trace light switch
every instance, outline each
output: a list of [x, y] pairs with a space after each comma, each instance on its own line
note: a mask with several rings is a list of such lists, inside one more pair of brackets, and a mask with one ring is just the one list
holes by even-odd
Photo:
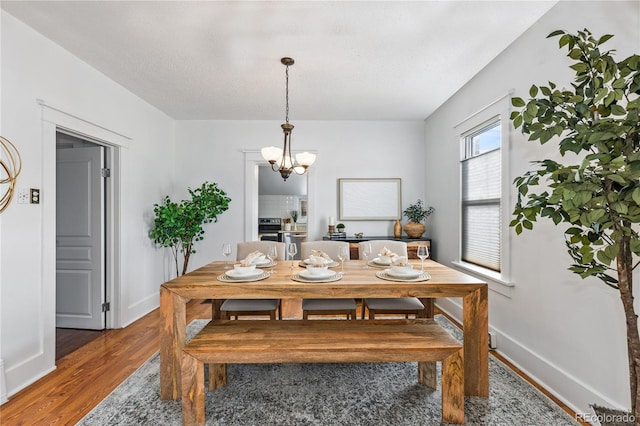
[[21, 188], [19, 188], [17, 192], [17, 202], [20, 204], [28, 204], [29, 202], [30, 195], [29, 194], [29, 189]]

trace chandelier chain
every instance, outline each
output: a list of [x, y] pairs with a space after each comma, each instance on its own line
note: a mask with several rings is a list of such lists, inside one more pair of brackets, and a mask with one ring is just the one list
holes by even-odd
[[285, 122], [289, 125], [289, 67], [287, 64], [285, 73], [286, 75], [286, 88], [285, 92], [286, 104], [286, 118]]

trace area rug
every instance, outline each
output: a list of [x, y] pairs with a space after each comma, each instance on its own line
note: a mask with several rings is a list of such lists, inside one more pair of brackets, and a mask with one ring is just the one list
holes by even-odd
[[[342, 364], [269, 364], [228, 365], [228, 386], [206, 393], [206, 425], [363, 425], [441, 425], [441, 400], [440, 385], [436, 391], [417, 384], [417, 363], [346, 363]], [[497, 360], [490, 356], [490, 398], [465, 397], [465, 419], [467, 425], [515, 426], [522, 425], [577, 425], [576, 421], [544, 395]], [[160, 401], [159, 396], [159, 357], [157, 353], [116, 389], [77, 424], [84, 426], [109, 425], [181, 425], [180, 401]], [[435, 319], [460, 340], [460, 331], [439, 314]], [[207, 320], [195, 320], [188, 326], [187, 335], [192, 336], [206, 324]]]

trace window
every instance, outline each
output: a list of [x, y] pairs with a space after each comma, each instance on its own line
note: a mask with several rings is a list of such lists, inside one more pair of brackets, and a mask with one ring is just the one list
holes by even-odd
[[477, 127], [463, 135], [463, 154], [461, 162], [461, 256], [462, 261], [501, 273], [501, 215], [502, 172], [501, 165], [501, 122], [498, 118]]

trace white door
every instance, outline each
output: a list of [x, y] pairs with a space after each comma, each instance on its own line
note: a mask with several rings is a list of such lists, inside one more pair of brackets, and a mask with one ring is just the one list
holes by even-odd
[[62, 328], [105, 329], [105, 315], [102, 308], [105, 298], [104, 201], [104, 179], [101, 174], [104, 162], [103, 146], [57, 149], [56, 196], [56, 326]]

